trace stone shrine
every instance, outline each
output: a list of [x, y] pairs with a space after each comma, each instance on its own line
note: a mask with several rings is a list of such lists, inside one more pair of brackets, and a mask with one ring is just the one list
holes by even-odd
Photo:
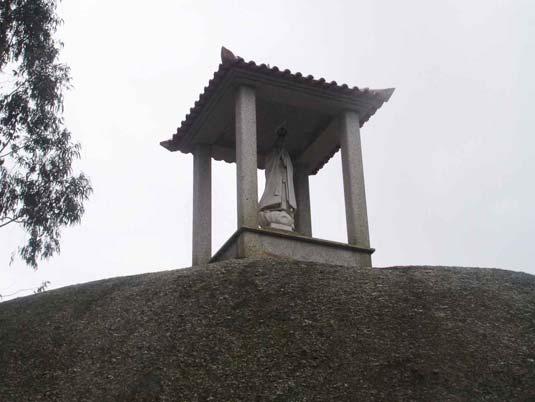
[[[375, 251], [370, 246], [360, 137], [360, 128], [391, 96], [394, 89], [377, 90], [352, 88], [312, 77], [241, 59], [223, 46], [219, 68], [171, 139], [160, 143], [167, 150], [193, 154], [193, 228], [192, 261], [193, 265], [234, 258], [268, 255], [358, 267], [371, 266], [371, 254]], [[335, 242], [312, 237], [309, 186], [309, 176], [317, 173], [340, 148], [341, 152], [348, 243]], [[221, 161], [237, 163], [237, 230], [212, 257], [211, 247], [211, 158]], [[266, 186], [258, 202], [257, 169], [266, 169]]]

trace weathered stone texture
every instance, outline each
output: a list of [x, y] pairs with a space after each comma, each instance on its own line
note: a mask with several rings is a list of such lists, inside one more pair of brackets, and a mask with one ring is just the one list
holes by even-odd
[[360, 269], [273, 259], [245, 259], [192, 268], [113, 279], [64, 288], [0, 304], [0, 401], [171, 401], [356, 401], [409, 401], [527, 401], [535, 399], [535, 277], [528, 274], [491, 269], [423, 267], [403, 267], [384, 269]]
[[360, 129], [359, 116], [355, 112], [347, 111], [341, 115], [339, 127], [341, 150], [346, 216], [348, 243], [365, 247], [370, 246], [364, 178], [360, 134]]
[[256, 99], [254, 89], [246, 86], [240, 86], [236, 92], [235, 117], [237, 174], [237, 211], [238, 227], [245, 226], [258, 227], [258, 197], [257, 174], [257, 143], [256, 120]]
[[[334, 261], [338, 265], [354, 267], [371, 267], [371, 255], [375, 249], [359, 247], [343, 243], [312, 238], [284, 230], [276, 230], [242, 227], [231, 236], [212, 258], [212, 262], [238, 258], [269, 256], [287, 258], [304, 261], [332, 264]], [[249, 247], [245, 249], [239, 245], [248, 243]]]
[[296, 231], [301, 234], [307, 236], [312, 237], [311, 207], [309, 184], [309, 177], [304, 168], [299, 165], [295, 167], [295, 190], [297, 202], [296, 221]]
[[211, 184], [211, 163], [210, 146], [204, 145], [199, 145], [194, 152], [193, 181], [193, 192], [192, 247], [192, 265], [195, 265], [207, 263], [211, 257], [211, 229], [212, 222], [211, 215], [211, 203], [212, 199]]

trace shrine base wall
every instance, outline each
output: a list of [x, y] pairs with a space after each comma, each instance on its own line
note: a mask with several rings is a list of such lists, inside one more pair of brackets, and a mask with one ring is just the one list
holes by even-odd
[[303, 236], [296, 233], [245, 227], [240, 227], [229, 239], [212, 258], [210, 262], [239, 258], [269, 256], [279, 257], [305, 261], [357, 267], [371, 267], [371, 255], [375, 249]]

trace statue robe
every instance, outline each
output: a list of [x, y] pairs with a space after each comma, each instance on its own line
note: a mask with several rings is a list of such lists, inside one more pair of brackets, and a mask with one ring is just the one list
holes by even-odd
[[276, 147], [273, 152], [269, 155], [266, 165], [266, 184], [265, 189], [259, 204], [260, 210], [285, 210], [289, 212], [297, 208], [294, 185], [293, 172], [293, 167], [291, 159], [287, 151], [283, 148], [277, 149]]

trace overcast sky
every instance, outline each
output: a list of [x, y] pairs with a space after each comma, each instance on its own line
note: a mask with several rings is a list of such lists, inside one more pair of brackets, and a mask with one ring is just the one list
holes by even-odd
[[[66, 95], [65, 122], [83, 147], [78, 167], [90, 176], [94, 190], [81, 225], [63, 230], [62, 253], [33, 271], [17, 260], [9, 267], [10, 254], [24, 241], [24, 234], [15, 227], [0, 230], [0, 295], [34, 287], [49, 279], [52, 288], [104, 278], [191, 266], [192, 157], [160, 148], [159, 142], [170, 137], [217, 68], [222, 44], [244, 58], [352, 85], [375, 88], [396, 87], [394, 95], [361, 130], [371, 243], [377, 250], [373, 257], [374, 266], [409, 265], [445, 265], [495, 267], [535, 273], [535, 74], [535, 3], [531, 1], [428, 1], [197, 1], [126, 1], [80, 0], [63, 2], [59, 11], [65, 22], [59, 34], [65, 45], [62, 57], [71, 66], [74, 88]], [[314, 237], [346, 241], [340, 158], [338, 153], [319, 174], [310, 178]], [[236, 230], [235, 164], [213, 163], [213, 252]]]

